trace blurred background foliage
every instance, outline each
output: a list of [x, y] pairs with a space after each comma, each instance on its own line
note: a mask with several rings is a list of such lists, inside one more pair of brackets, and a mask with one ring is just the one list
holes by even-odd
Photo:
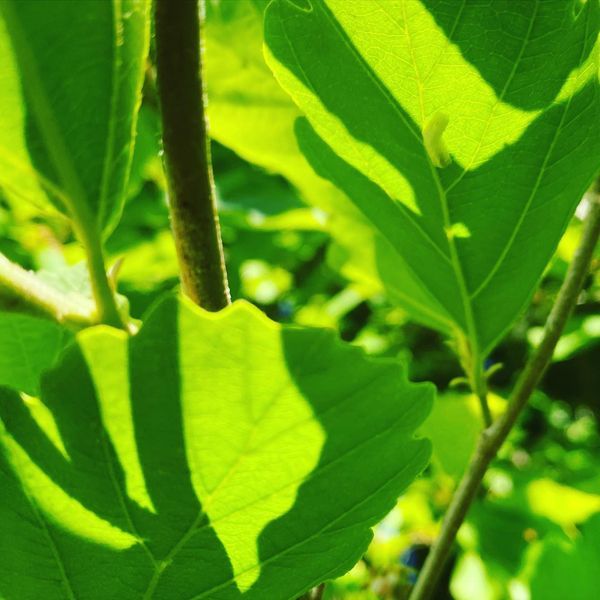
[[[377, 528], [369, 551], [350, 573], [326, 586], [325, 599], [403, 599], [426, 555], [482, 424], [477, 402], [464, 390], [449, 385], [461, 373], [456, 357], [439, 334], [410, 320], [394, 302], [393, 280], [401, 288], [401, 273], [394, 273], [393, 250], [382, 249], [351, 206], [331, 186], [311, 173], [295, 144], [292, 125], [297, 113], [261, 61], [260, 0], [208, 4], [207, 53], [215, 179], [232, 296], [249, 300], [278, 322], [334, 328], [342, 338], [374, 355], [399, 356], [408, 364], [412, 379], [433, 381], [440, 391], [436, 407], [421, 431], [433, 440], [434, 456], [428, 471], [400, 499], [397, 506]], [[600, 441], [598, 426], [600, 405], [600, 252], [574, 315], [556, 350], [554, 362], [537, 394], [485, 479], [485, 486], [459, 534], [458, 543], [437, 597], [461, 600], [589, 599], [595, 597], [600, 584]], [[177, 286], [177, 265], [170, 233], [159, 147], [159, 128], [152, 67], [149, 63], [127, 204], [120, 224], [108, 240], [109, 259], [124, 302], [129, 301], [132, 316], [139, 318], [161, 295]], [[49, 206], [13, 205], [0, 196], [0, 251], [26, 268], [44, 272], [48, 281], [68, 292], [89, 297], [82, 254], [66, 221]], [[500, 411], [528, 352], [540, 339], [541, 329], [574, 250], [587, 206], [583, 199], [529, 308], [488, 361], [501, 367], [492, 379], [492, 409]], [[387, 288], [379, 276], [386, 271]]]

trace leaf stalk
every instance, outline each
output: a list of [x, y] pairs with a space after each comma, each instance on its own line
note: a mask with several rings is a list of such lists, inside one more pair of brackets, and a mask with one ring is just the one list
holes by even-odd
[[477, 371], [473, 379], [475, 380], [471, 384], [471, 388], [478, 398], [481, 406], [482, 415], [485, 427], [487, 428], [491, 426], [493, 422], [493, 418], [488, 401], [488, 393], [487, 382], [480, 359], [479, 359], [476, 367]]

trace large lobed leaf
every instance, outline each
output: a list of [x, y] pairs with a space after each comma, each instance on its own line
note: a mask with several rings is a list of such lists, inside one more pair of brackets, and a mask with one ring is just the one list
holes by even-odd
[[10, 198], [30, 200], [41, 206], [47, 197], [63, 212], [75, 220], [79, 228], [112, 229], [120, 215], [133, 147], [133, 140], [148, 41], [148, 0], [82, 0], [76, 1], [0, 0], [0, 190]]
[[[516, 2], [500, 0], [484, 3], [406, 0], [275, 0], [267, 10], [265, 32], [268, 61], [280, 82], [309, 119], [297, 125], [299, 144], [315, 169], [342, 189], [402, 258], [399, 267], [405, 272], [407, 289], [417, 288], [419, 308], [468, 341], [475, 360], [488, 353], [526, 304], [580, 198], [600, 166], [600, 109], [598, 36], [600, 15], [599, 2]], [[419, 316], [413, 305], [406, 303], [406, 309]]]
[[350, 569], [370, 541], [370, 528], [392, 507], [398, 495], [424, 467], [429, 455], [429, 443], [412, 437], [431, 406], [432, 387], [409, 383], [397, 360], [371, 360], [358, 349], [340, 343], [332, 332], [282, 327], [268, 320], [256, 309], [241, 301], [219, 314], [207, 313], [187, 301], [170, 298], [158, 305], [135, 338], [103, 326], [83, 331], [60, 365], [43, 379], [41, 401], [0, 390], [0, 413], [3, 424], [0, 440], [0, 596], [8, 600], [132, 598], [188, 599], [294, 599], [312, 585]]

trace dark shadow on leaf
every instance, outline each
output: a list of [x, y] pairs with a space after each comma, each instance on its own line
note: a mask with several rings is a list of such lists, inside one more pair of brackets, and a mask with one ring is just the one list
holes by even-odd
[[[330, 180], [352, 200], [369, 222], [375, 224], [377, 229], [401, 256], [405, 257], [412, 270], [415, 280], [421, 284], [425, 294], [430, 296], [432, 303], [438, 303], [443, 306], [460, 306], [460, 300], [457, 296], [456, 280], [449, 274], [449, 266], [446, 262], [439, 260], [439, 256], [429, 245], [425, 244], [420, 236], [407, 222], [398, 210], [396, 205], [381, 187], [344, 160], [324, 141], [318, 135], [306, 119], [301, 118], [296, 121], [295, 129], [299, 147], [317, 174]], [[456, 322], [465, 327], [464, 316], [461, 311], [453, 311], [452, 316]], [[410, 259], [416, 255], [418, 256], [417, 264]], [[425, 263], [428, 269], [421, 268]]]
[[[161, 304], [140, 335], [131, 339], [129, 355], [130, 367], [130, 402], [139, 457], [147, 490], [156, 511], [145, 509], [128, 497], [123, 470], [108, 433], [104, 430], [95, 386], [86, 361], [77, 345], [70, 348], [58, 368], [46, 375], [42, 383], [42, 399], [52, 415], [68, 457], [64, 457], [36, 422], [20, 397], [12, 391], [0, 390], [0, 417], [8, 434], [44, 474], [70, 498], [103, 521], [140, 540], [129, 548], [113, 549], [100, 543], [91, 543], [82, 535], [74, 535], [65, 524], [54, 522], [23, 493], [4, 454], [0, 453], [0, 477], [7, 482], [0, 510], [9, 514], [0, 521], [1, 537], [10, 547], [5, 560], [9, 565], [24, 558], [34, 533], [42, 546], [47, 546], [49, 537], [67, 558], [61, 568], [83, 598], [141, 598], [149, 587], [153, 598], [185, 598], [200, 594], [232, 579], [232, 570], [226, 553], [211, 527], [192, 488], [185, 450], [179, 386], [177, 301], [170, 299]], [[0, 578], [0, 588], [9, 600], [42, 597], [46, 594], [28, 595], [31, 590], [42, 589], [45, 577], [34, 569], [34, 563], [25, 560], [18, 570], [24, 573], [19, 580]], [[48, 571], [64, 590], [57, 573], [61, 560], [48, 553]], [[240, 596], [233, 585], [224, 597], [234, 600]], [[121, 564], [128, 564], [126, 580], [117, 575]], [[11, 515], [11, 504], [17, 504], [20, 520]], [[93, 577], [81, 578], [81, 572], [95, 573]], [[66, 394], [77, 389], [76, 397]], [[157, 387], [167, 393], [156, 394]]]
[[[600, 119], [598, 85], [594, 78], [560, 102], [548, 103], [548, 82], [536, 76], [526, 94], [536, 106], [544, 102], [544, 109], [513, 144], [505, 146], [480, 166], [465, 171], [457, 162], [444, 169], [434, 169], [429, 162], [418, 127], [379, 78], [369, 62], [383, 59], [383, 50], [372, 57], [363, 56], [323, 0], [311, 0], [311, 11], [303, 10], [288, 0], [277, 0], [267, 10], [266, 39], [273, 57], [318, 99], [332, 120], [337, 120], [356, 142], [337, 139], [337, 129], [329, 136], [329, 122], [323, 115], [318, 134], [301, 121], [297, 128], [298, 143], [314, 169], [342, 189], [407, 262], [416, 277], [464, 331], [468, 312], [472, 307], [474, 326], [469, 336], [478, 338], [482, 355], [487, 352], [511, 324], [527, 302], [574, 209], [595, 174], [600, 139], [590, 125]], [[373, 149], [409, 181], [422, 215], [402, 211], [398, 201], [382, 183], [382, 167], [374, 178], [370, 153], [363, 154], [364, 145]], [[558, 59], [559, 71], [564, 77], [587, 57], [596, 34], [599, 9], [596, 3], [589, 3], [578, 16], [569, 35], [581, 35], [581, 41], [572, 45], [579, 53], [574, 61], [571, 48], [565, 51], [566, 66]], [[556, 19], [555, 28], [569, 18], [564, 9], [553, 15], [551, 7], [557, 3], [496, 3], [492, 5], [528, 12], [533, 4], [542, 6], [543, 20]], [[435, 251], [452, 232], [455, 224], [467, 232], [455, 237], [459, 268]], [[349, 142], [358, 167], [350, 165], [336, 153], [346, 151]], [[469, 3], [468, 11], [483, 10], [491, 3]], [[433, 7], [446, 6], [451, 13], [451, 3], [436, 2]], [[464, 278], [466, 291], [461, 295], [459, 281]], [[584, 36], [581, 29], [584, 25], [589, 28]], [[442, 215], [444, 205], [448, 214]]]
[[[430, 410], [433, 389], [428, 385], [406, 387], [406, 373], [398, 360], [374, 361], [366, 358], [362, 350], [346, 348], [344, 362], [337, 360], [341, 343], [334, 335], [322, 332], [312, 353], [318, 355], [323, 369], [306, 374], [297, 367], [306, 361], [306, 350], [315, 340], [316, 331], [289, 328], [282, 331], [288, 371], [327, 435], [318, 464], [299, 488], [295, 504], [289, 512], [266, 527], [260, 536], [259, 544], [262, 566], [260, 578], [247, 598], [259, 600], [258, 592], [272, 586], [283, 564], [292, 570], [302, 556], [304, 576], [315, 584], [344, 573], [355, 564], [371, 539], [371, 527], [392, 508], [404, 487], [417, 476], [427, 463], [430, 450], [429, 442], [414, 439], [412, 434]], [[297, 595], [306, 590], [298, 588]]]
[[423, 3], [451, 43], [458, 47], [464, 59], [474, 66], [502, 101], [524, 110], [544, 109], [552, 103], [571, 72], [583, 64], [589, 57], [597, 38], [600, 6], [597, 2], [581, 2], [577, 0], [552, 0], [532, 1], [496, 0], [489, 2], [442, 0], [428, 0]]
[[[600, 139], [589, 125], [600, 118], [597, 84], [593, 80], [566, 101], [552, 106], [533, 121], [515, 143], [507, 146], [478, 168], [464, 172], [455, 164], [438, 172], [445, 189], [453, 188], [449, 209], [451, 222], [465, 224], [470, 236], [456, 240], [463, 270], [472, 292], [478, 291], [472, 302], [482, 350], [489, 350], [528, 302], [538, 280], [551, 257], [579, 201], [591, 182], [600, 148]], [[394, 204], [382, 189], [357, 169], [345, 162], [314, 130], [305, 119], [298, 119], [296, 133], [301, 150], [317, 173], [330, 180], [345, 193], [403, 257], [433, 296], [448, 310], [452, 307], [451, 297], [443, 283], [439, 260], [428, 256], [394, 212]], [[561, 185], [557, 180], [557, 171], [569, 178], [569, 186]], [[506, 201], [507, 195], [518, 195], [520, 203]], [[489, 319], [489, 308], [494, 305], [494, 319]], [[580, 133], [575, 139], [571, 131], [578, 128]], [[460, 325], [460, 314], [452, 315]], [[578, 165], [577, 169], [570, 168], [566, 163]], [[516, 281], [528, 284], [515, 286]], [[530, 249], [524, 258], [524, 248]]]
[[[443, 231], [431, 225], [431, 219], [422, 217], [436, 215], [442, 220], [442, 211], [434, 179], [430, 175], [430, 162], [422, 142], [421, 129], [398, 103], [361, 55], [347, 34], [321, 0], [311, 0], [311, 10], [307, 11], [286, 0], [271, 4], [267, 12], [265, 35], [270, 50], [278, 61], [285, 65], [309, 90], [313, 90], [325, 108], [337, 117], [355, 139], [370, 146], [405, 178], [412, 190], [419, 213], [404, 205], [411, 200], [398, 194], [394, 199], [399, 203], [393, 207], [402, 219], [415, 222], [425, 235], [411, 232], [423, 247], [430, 243], [443, 254], [448, 254], [448, 243]], [[290, 38], [289, 32], [302, 31], [302, 40]], [[289, 61], [288, 51], [295, 57]]]

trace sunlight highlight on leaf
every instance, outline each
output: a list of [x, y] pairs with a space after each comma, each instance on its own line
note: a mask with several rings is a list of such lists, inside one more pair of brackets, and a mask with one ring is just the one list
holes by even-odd
[[594, 79], [600, 80], [600, 33], [599, 33], [595, 44], [591, 51], [589, 56], [585, 62], [580, 66], [572, 71], [560, 91], [555, 102], [563, 102], [581, 90], [586, 84]]
[[20, 473], [20, 479], [27, 494], [39, 509], [41, 513], [40, 521], [48, 520], [67, 531], [97, 544], [120, 551], [131, 547], [139, 542], [136, 537], [112, 525], [89, 510], [67, 493], [30, 459], [27, 453], [2, 427], [0, 433], [3, 438], [3, 445], [8, 459], [14, 469]]
[[[0, 112], [0, 132], [2, 132], [2, 144], [0, 148], [0, 186], [8, 195], [13, 194], [20, 198], [24, 198], [43, 206], [47, 201], [46, 196], [36, 177], [29, 176], [36, 171], [31, 168], [26, 139], [25, 126], [26, 108], [21, 89], [16, 62], [4, 20], [0, 17], [0, 56], [3, 64], [0, 70], [0, 104], [2, 108]], [[22, 126], [15, 127], [13, 123], [18, 123]]]
[[35, 422], [45, 433], [50, 441], [66, 461], [71, 460], [62, 438], [55, 419], [51, 412], [38, 398], [30, 396], [24, 393], [20, 393], [20, 397], [23, 403], [27, 408], [32, 418]]
[[[269, 523], [284, 515], [293, 506], [299, 486], [317, 466], [326, 435], [288, 371], [279, 327], [250, 305], [240, 303], [226, 310], [230, 333], [220, 348], [225, 358], [220, 369], [207, 378], [203, 365], [211, 361], [210, 353], [221, 334], [221, 316], [206, 315], [201, 335], [208, 343], [192, 352], [198, 310], [181, 311], [179, 315], [181, 383], [182, 397], [191, 403], [184, 407], [188, 460], [191, 467], [192, 481], [201, 503], [229, 557], [240, 591], [247, 591], [260, 576], [259, 535]], [[197, 407], [198, 397], [217, 398], [224, 395], [228, 402], [206, 402]], [[248, 352], [248, 346], [262, 355], [259, 363]], [[295, 377], [304, 377], [302, 365], [298, 365]], [[222, 452], [213, 452], [216, 439]]]
[[[409, 114], [414, 121], [422, 127], [439, 111], [449, 115], [449, 124], [444, 137], [450, 153], [463, 168], [474, 169], [488, 160], [508, 144], [514, 143], [541, 111], [525, 111], [504, 102], [473, 65], [464, 58], [459, 48], [436, 23], [432, 14], [425, 4], [417, 0], [381, 0], [350, 2], [346, 0], [328, 0], [327, 5], [360, 53], [368, 58], [374, 71], [396, 100]], [[377, 31], [381, 39], [386, 41], [385, 51], [374, 54], [372, 31]], [[460, 19], [460, 11], [457, 11], [456, 24]]]
[[104, 335], [100, 336], [91, 331], [84, 331], [79, 334], [78, 339], [90, 373], [94, 379], [103, 424], [119, 458], [124, 472], [126, 493], [130, 498], [151, 512], [156, 513], [152, 500], [148, 492], [135, 439], [135, 432], [131, 405], [129, 401], [130, 395], [128, 348], [128, 334], [107, 327], [102, 328]]
[[[600, 88], [591, 73], [597, 57], [600, 5], [588, 2], [575, 18], [571, 6], [560, 1], [521, 3], [461, 3], [439, 0], [427, 4], [416, 0], [308, 0], [300, 5], [292, 0], [274, 0], [267, 10], [265, 22], [266, 58], [278, 80], [305, 114], [308, 122], [296, 126], [299, 145], [316, 172], [331, 181], [351, 199], [362, 214], [406, 262], [407, 286], [421, 288], [418, 304], [398, 297], [399, 303], [421, 320], [442, 322], [445, 312], [454, 323], [455, 336], [468, 341], [469, 364], [476, 365], [488, 354], [525, 307], [575, 207], [598, 170], [600, 139], [586, 123], [597, 122], [600, 115]], [[402, 179], [410, 184], [418, 214], [398, 201]]]
[[[413, 188], [406, 177], [384, 156], [370, 144], [357, 139], [340, 118], [330, 111], [306, 81], [301, 80], [291, 71], [283, 67], [274, 72], [278, 80], [285, 90], [290, 86], [296, 88], [302, 97], [308, 112], [321, 114], [323, 118], [316, 122], [312, 123], [316, 130], [325, 137], [332, 135], [339, 141], [340, 155], [353, 165], [362, 165], [365, 175], [380, 185], [392, 199], [406, 207], [414, 214], [421, 215], [423, 207], [419, 205]], [[272, 55], [267, 45], [265, 51], [267, 63], [273, 63], [277, 61]], [[368, 111], [369, 107], [365, 99], [364, 110]], [[403, 134], [398, 132], [398, 137]]]
[[550, 519], [566, 528], [573, 528], [578, 524], [584, 521], [594, 514], [600, 511], [600, 495], [588, 493], [569, 486], [562, 485], [550, 479], [542, 478], [531, 482], [527, 487], [526, 495], [532, 510], [537, 514]]

